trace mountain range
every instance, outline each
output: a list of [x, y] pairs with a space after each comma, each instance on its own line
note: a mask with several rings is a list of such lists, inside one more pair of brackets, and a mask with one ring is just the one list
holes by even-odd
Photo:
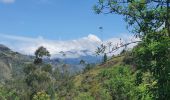
[[[23, 68], [28, 64], [33, 62], [34, 58], [34, 56], [25, 55], [17, 52], [15, 52], [10, 49], [4, 45], [0, 44], [0, 80], [4, 80], [12, 78], [13, 76], [17, 76], [22, 74], [23, 72]], [[74, 73], [80, 71], [89, 63], [96, 63], [100, 62], [101, 58], [94, 55], [90, 55], [88, 50], [83, 50], [85, 51], [77, 51], [79, 52], [73, 51], [68, 51], [64, 53], [66, 53], [66, 57], [58, 57], [58, 59], [56, 54], [55, 57], [49, 59], [45, 59], [43, 60], [47, 63], [50, 63], [53, 67], [54, 68], [60, 68], [64, 65], [62, 64], [67, 64], [68, 68], [68, 70], [72, 73]], [[67, 55], [78, 55], [77, 57], [71, 58], [67, 57]], [[83, 65], [84, 64], [80, 64], [80, 60], [84, 60], [86, 64]], [[83, 53], [84, 53], [84, 55], [80, 55]]]
[[[127, 34], [120, 34], [120, 37], [111, 38], [103, 41], [98, 36], [91, 34], [90, 34], [87, 36], [80, 38], [72, 40], [50, 40], [40, 36], [36, 38], [20, 36], [8, 35], [4, 34], [0, 34], [1, 36], [0, 44], [3, 44], [9, 47], [14, 51], [20, 52], [20, 53], [28, 55], [34, 55], [35, 50], [39, 47], [42, 46], [46, 48], [50, 53], [52, 58], [63, 58], [64, 55], [60, 52], [62, 52], [66, 53], [66, 57], [64, 57], [65, 58], [79, 58], [79, 57], [88, 55], [95, 56], [95, 52], [96, 48], [102, 44], [107, 44], [111, 42], [113, 46], [121, 43], [125, 43], [133, 41], [131, 40], [135, 41], [137, 39], [132, 36], [133, 35]], [[133, 47], [134, 45], [130, 46]], [[120, 40], [121, 38], [121, 42]]]
[[[1, 35], [1, 38], [0, 43], [2, 43], [0, 46], [0, 80], [3, 79], [10, 79], [12, 75], [16, 76], [21, 74], [24, 66], [29, 63], [32, 63], [34, 59], [34, 55], [33, 57], [35, 51], [38, 47], [43, 46], [49, 51], [51, 55], [51, 59], [45, 59], [45, 63], [50, 63], [53, 67], [54, 68], [58, 68], [56, 67], [62, 68], [63, 64], [67, 64], [68, 67], [70, 72], [75, 72], [80, 71], [89, 63], [93, 64], [101, 62], [102, 58], [101, 56], [96, 56], [95, 53], [96, 48], [102, 44], [107, 44], [108, 42], [112, 42], [114, 46], [115, 44], [120, 42], [120, 38], [112, 38], [106, 41], [102, 41], [96, 36], [91, 34], [86, 37], [74, 40], [63, 41], [47, 40], [41, 37], [37, 38], [32, 38], [17, 36], [5, 35]], [[128, 35], [121, 38], [124, 43], [132, 40], [128, 39], [132, 37]], [[84, 60], [86, 64], [80, 64], [80, 60]], [[119, 53], [122, 50], [118, 50]], [[11, 48], [9, 50], [8, 46], [9, 47]], [[133, 47], [134, 45], [130, 46]]]

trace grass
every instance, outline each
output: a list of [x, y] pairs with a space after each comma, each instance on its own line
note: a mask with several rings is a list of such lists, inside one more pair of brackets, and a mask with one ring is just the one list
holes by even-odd
[[91, 82], [90, 85], [90, 87], [92, 87], [96, 88], [99, 84], [97, 84], [97, 80], [96, 80], [98, 75], [102, 70], [107, 68], [107, 69], [111, 68], [115, 66], [121, 65], [123, 62], [124, 56], [116, 56], [118, 57], [113, 57], [110, 59], [104, 64], [97, 65], [97, 66], [92, 69], [91, 69], [88, 71], [84, 73], [78, 75], [74, 77], [74, 83], [75, 87], [79, 87], [83, 86], [81, 85], [86, 83], [85, 82], [83, 83], [83, 81], [86, 81], [87, 80]]

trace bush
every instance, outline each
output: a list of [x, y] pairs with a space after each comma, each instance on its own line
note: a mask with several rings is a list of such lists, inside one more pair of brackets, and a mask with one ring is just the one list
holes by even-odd
[[95, 100], [90, 94], [86, 92], [81, 92], [83, 93], [78, 93], [80, 94], [76, 97], [75, 98], [74, 100]]
[[35, 95], [33, 96], [33, 100], [50, 100], [50, 96], [44, 91], [40, 91], [42, 92], [39, 92]]
[[90, 64], [87, 64], [83, 71], [86, 72], [95, 67], [93, 66], [95, 65]]
[[115, 100], [141, 100], [139, 99], [146, 100], [150, 100], [150, 93], [149, 95], [148, 90], [147, 83], [142, 84], [138, 85], [136, 85], [136, 72], [134, 75], [133, 73], [129, 66], [119, 66], [109, 69], [102, 70], [100, 74], [99, 73], [100, 80], [104, 88], [108, 91], [109, 91], [111, 97]]
[[3, 88], [5, 87], [0, 85], [0, 100], [19, 100], [19, 97], [17, 95], [15, 90], [9, 90], [5, 88]]
[[46, 64], [46, 65], [42, 67], [42, 70], [46, 72], [52, 73], [52, 66], [50, 64]]

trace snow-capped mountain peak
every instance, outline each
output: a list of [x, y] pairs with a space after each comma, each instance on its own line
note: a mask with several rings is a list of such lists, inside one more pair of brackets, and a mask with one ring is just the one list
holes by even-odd
[[[108, 42], [112, 42], [112, 44], [116, 44], [120, 42], [120, 38], [113, 38], [106, 40], [102, 42], [99, 37], [95, 36], [97, 35], [89, 34], [88, 36], [81, 38], [73, 40], [60, 41], [58, 40], [49, 40], [44, 38], [40, 36], [37, 38], [33, 38], [18, 36], [8, 35], [4, 34], [0, 34], [1, 35], [1, 39], [0, 43], [1, 43], [8, 46], [9, 47], [13, 50], [19, 52], [23, 54], [30, 55], [34, 55], [34, 53], [38, 47], [43, 46], [49, 51], [53, 58], [54, 57], [62, 57], [61, 53], [59, 52], [63, 52], [66, 53], [66, 57], [70, 58], [73, 57], [73, 58], [77, 57], [90, 55], [94, 55], [95, 53], [96, 48], [100, 46], [103, 42], [103, 44], [107, 44]], [[122, 40], [127, 41], [129, 41], [131, 37], [130, 35], [125, 35], [124, 33]], [[4, 42], [1, 42], [2, 41]]]
[[89, 34], [87, 38], [91, 41], [100, 42], [102, 41], [95, 35], [91, 34]]

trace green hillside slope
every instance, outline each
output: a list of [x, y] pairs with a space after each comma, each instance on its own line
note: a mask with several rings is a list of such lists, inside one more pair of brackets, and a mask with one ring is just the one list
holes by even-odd
[[98, 66], [83, 73], [74, 77], [73, 79], [74, 87], [78, 91], [79, 91], [73, 100], [135, 100], [140, 99], [151, 100], [150, 95], [149, 93], [145, 95], [145, 94], [147, 90], [147, 85], [150, 86], [152, 86], [152, 84], [149, 84], [154, 82], [146, 80], [151, 77], [150, 76], [148, 73], [144, 75], [144, 83], [139, 85], [136, 85], [136, 75], [137, 73], [132, 65], [125, 65], [125, 61], [126, 57], [124, 56], [118, 56], [120, 57], [115, 57], [107, 61], [105, 64], [99, 65]]

